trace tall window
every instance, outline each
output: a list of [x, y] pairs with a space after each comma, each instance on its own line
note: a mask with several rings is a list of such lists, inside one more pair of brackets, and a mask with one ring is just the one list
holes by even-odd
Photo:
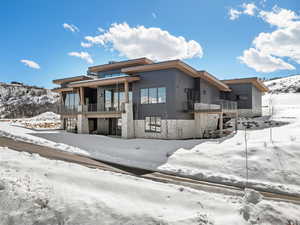
[[162, 87], [158, 88], [146, 88], [140, 89], [140, 100], [141, 104], [151, 104], [162, 103], [166, 103], [166, 89], [165, 87]]
[[65, 97], [64, 104], [66, 108], [74, 108], [78, 106], [79, 104], [79, 97], [78, 93], [68, 92]]
[[150, 117], [145, 117], [145, 132], [151, 132], [160, 133], [161, 131], [161, 117], [152, 116]]

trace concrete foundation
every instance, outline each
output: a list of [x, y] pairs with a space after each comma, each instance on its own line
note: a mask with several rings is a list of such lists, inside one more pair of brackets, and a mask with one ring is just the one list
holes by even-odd
[[194, 138], [195, 136], [195, 125], [194, 120], [161, 120], [161, 131], [160, 133], [150, 132], [145, 132], [145, 120], [136, 120], [134, 121], [135, 129], [135, 137], [138, 138], [147, 138], [168, 139], [181, 139]]
[[196, 138], [203, 138], [203, 136], [206, 131], [215, 130], [216, 130], [218, 125], [218, 121], [219, 115], [217, 114], [198, 113], [197, 113], [195, 113], [195, 134]]
[[121, 132], [122, 138], [134, 138], [135, 134], [134, 129], [133, 112], [133, 108], [132, 103], [125, 103], [125, 111], [126, 112], [122, 113], [122, 128]]
[[84, 134], [88, 134], [89, 132], [88, 120], [84, 115], [78, 114], [77, 119], [77, 123], [78, 133]]

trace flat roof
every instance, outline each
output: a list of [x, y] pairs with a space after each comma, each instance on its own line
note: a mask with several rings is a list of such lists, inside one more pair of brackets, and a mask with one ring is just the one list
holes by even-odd
[[230, 85], [231, 84], [238, 84], [247, 83], [251, 83], [258, 89], [262, 92], [268, 92], [269, 90], [267, 86], [265, 86], [263, 82], [257, 77], [251, 77], [247, 78], [240, 78], [234, 79], [222, 80], [222, 82]]
[[153, 61], [145, 57], [141, 58], [140, 58], [129, 60], [123, 61], [110, 63], [106, 64], [89, 67], [88, 70], [91, 72], [100, 72], [102, 71], [115, 69], [124, 67], [135, 66], [139, 65], [152, 64], [153, 62]]
[[121, 69], [121, 72], [130, 74], [140, 72], [159, 70], [171, 68], [175, 68], [195, 78], [201, 78], [207, 81], [218, 88], [219, 89], [223, 91], [230, 91], [230, 88], [225, 84], [220, 81], [216, 78], [205, 71], [198, 71], [196, 70], [192, 67], [185, 63], [180, 60], [169, 60], [171, 61], [167, 61], [145, 65], [138, 66], [125, 68]]
[[136, 76], [130, 76], [126, 75], [128, 76], [119, 76], [115, 77], [103, 78], [96, 79], [84, 81], [73, 82], [68, 84], [68, 87], [74, 88], [75, 87], [94, 87], [110, 85], [117, 84], [121, 84], [127, 82], [129, 83], [140, 80], [140, 77]]
[[71, 82], [84, 80], [88, 80], [92, 79], [91, 77], [84, 75], [78, 75], [80, 76], [76, 76], [68, 77], [60, 79], [56, 79], [52, 81], [55, 84], [61, 84]]

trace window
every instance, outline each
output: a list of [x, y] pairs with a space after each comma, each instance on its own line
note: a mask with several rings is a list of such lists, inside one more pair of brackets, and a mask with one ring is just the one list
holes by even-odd
[[158, 88], [158, 103], [165, 103], [166, 101], [166, 88], [164, 87], [160, 87], [162, 88]]
[[157, 88], [149, 88], [149, 101], [148, 99], [149, 103], [149, 104], [153, 104], [157, 103]]
[[105, 109], [108, 111], [110, 111], [110, 109], [112, 106], [112, 91], [110, 90], [105, 90]]
[[150, 117], [145, 117], [145, 132], [151, 132], [160, 133], [161, 131], [161, 119], [160, 117], [152, 116]]
[[121, 73], [117, 73], [115, 74], [104, 74], [103, 77], [104, 78], [117, 77], [122, 76], [126, 76], [126, 75]]
[[141, 96], [141, 104], [148, 104], [148, 89], [142, 89], [140, 90]]
[[141, 104], [151, 104], [162, 103], [166, 103], [166, 89], [165, 87], [162, 87], [158, 88], [146, 88], [140, 89], [140, 92]]
[[72, 109], [76, 108], [79, 104], [79, 97], [78, 93], [69, 92], [68, 94], [67, 92], [65, 97], [64, 104], [67, 109], [68, 108]]

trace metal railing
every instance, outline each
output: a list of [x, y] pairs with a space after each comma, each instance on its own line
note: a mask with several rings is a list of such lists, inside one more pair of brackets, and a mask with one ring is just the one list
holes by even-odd
[[219, 100], [211, 103], [205, 103], [190, 101], [184, 102], [184, 111], [191, 111], [196, 112], [194, 111], [203, 112], [218, 112], [225, 111], [223, 112], [236, 111], [237, 109], [237, 102], [233, 101], [225, 100]]
[[71, 106], [59, 105], [57, 109], [57, 112], [60, 114], [77, 114], [79, 112], [78, 107], [79, 106]]
[[125, 103], [122, 103], [119, 105], [114, 106], [110, 107], [106, 107], [102, 104], [97, 104], [98, 103], [94, 104], [88, 104], [86, 108], [85, 106], [83, 112], [114, 112], [124, 112], [125, 110]]

